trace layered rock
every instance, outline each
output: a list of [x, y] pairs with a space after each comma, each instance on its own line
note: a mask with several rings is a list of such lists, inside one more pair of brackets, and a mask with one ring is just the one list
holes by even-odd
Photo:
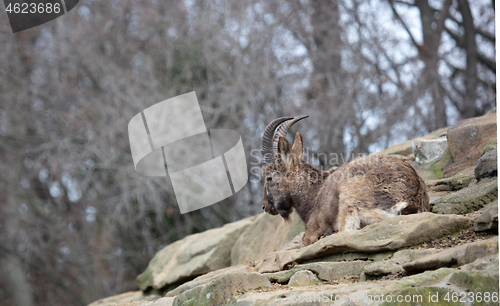
[[219, 276], [207, 283], [195, 287], [176, 296], [173, 302], [174, 305], [223, 305], [229, 302], [236, 294], [263, 288], [270, 288], [271, 286], [270, 282], [265, 277], [258, 273], [232, 273]]
[[475, 166], [483, 150], [488, 144], [492, 145], [492, 140], [496, 141], [497, 134], [496, 109], [495, 110], [483, 116], [460, 121], [457, 125], [449, 129], [446, 134], [448, 141], [448, 149], [453, 163], [446, 166], [445, 173], [448, 176], [452, 176], [462, 169]]
[[309, 271], [317, 276], [318, 279], [324, 282], [331, 282], [343, 279], [349, 277], [359, 277], [365, 266], [369, 264], [370, 261], [356, 260], [354, 261], [326, 262], [317, 262], [297, 265], [292, 268], [293, 269], [281, 271], [274, 273], [264, 273], [263, 275], [267, 277], [271, 282], [285, 284], [290, 282], [293, 275], [300, 271]]
[[227, 224], [221, 228], [213, 229], [201, 233], [188, 236], [171, 244], [158, 252], [150, 262], [146, 270], [136, 278], [140, 290], [145, 290], [149, 288], [157, 289], [161, 289], [167, 285], [189, 280], [199, 275], [230, 266], [231, 262], [230, 256], [232, 248], [239, 236], [252, 222], [249, 218], [240, 221]]
[[399, 216], [385, 220], [381, 222], [367, 226], [360, 230], [356, 231], [346, 231], [328, 236], [311, 245], [295, 250], [282, 250], [271, 253], [257, 266], [260, 273], [276, 272], [300, 262], [333, 254], [349, 252], [361, 252], [372, 253], [397, 250], [405, 247], [415, 245], [434, 240], [443, 236], [452, 234], [466, 227], [469, 223], [469, 219], [461, 216], [451, 215], [440, 215], [429, 213], [420, 213], [411, 215]]
[[482, 209], [481, 208], [479, 217], [475, 220], [474, 225], [474, 231], [480, 232], [481, 231], [493, 230], [498, 229], [498, 200], [495, 201]]
[[456, 265], [461, 266], [474, 261], [477, 259], [498, 253], [498, 237], [494, 237], [486, 240], [474, 242], [436, 252], [406, 263], [403, 265], [403, 269], [408, 273], [412, 273], [435, 269], [452, 265]]
[[[397, 156], [409, 162], [425, 180], [429, 188], [432, 212], [396, 217], [366, 227], [358, 231], [341, 232], [324, 237], [314, 244], [304, 247], [301, 241], [304, 224], [294, 212], [290, 223], [284, 222], [281, 217], [262, 214], [201, 233], [188, 236], [160, 250], [150, 262], [147, 269], [137, 278], [139, 290], [96, 301], [91, 306], [118, 305], [122, 306], [211, 305], [287, 305], [313, 302], [317, 305], [329, 305], [345, 298], [339, 305], [407, 305], [408, 301], [397, 301], [397, 297], [420, 297], [421, 301], [411, 302], [424, 305], [453, 304], [453, 294], [490, 294], [490, 301], [483, 304], [498, 305], [498, 187], [496, 165], [496, 113], [462, 121], [454, 127], [438, 130], [426, 136], [411, 140], [378, 153]], [[451, 244], [443, 243], [462, 236], [463, 231], [475, 238]], [[449, 146], [444, 150], [444, 135]], [[491, 298], [495, 291], [497, 299], [494, 303]], [[412, 142], [416, 154], [412, 156]]]
[[278, 250], [291, 240], [298, 234], [305, 230], [304, 224], [296, 212], [291, 215], [291, 222], [284, 222], [280, 216], [274, 216], [264, 213], [260, 214], [242, 233], [237, 240], [231, 252], [231, 261], [232, 265], [243, 264], [263, 259], [269, 253]]
[[494, 149], [489, 151], [482, 156], [478, 161], [474, 171], [475, 175], [475, 177], [479, 180], [485, 177], [497, 176], [497, 150], [496, 148]]
[[431, 208], [432, 212], [440, 214], [466, 214], [480, 209], [498, 198], [498, 182], [497, 178], [482, 179], [479, 183], [476, 183], [455, 193], [449, 194], [443, 196], [432, 200], [431, 203]]
[[[229, 305], [290, 305], [294, 303], [308, 305], [381, 305], [454, 305], [453, 300], [460, 299], [459, 293], [474, 292], [475, 301], [479, 301], [481, 295], [481, 302], [487, 305], [498, 305], [498, 283], [499, 279], [498, 266], [498, 254], [478, 259], [471, 263], [458, 268], [443, 268], [414, 275], [396, 280], [383, 280], [375, 282], [361, 282], [348, 284], [326, 285], [286, 288], [264, 292], [253, 292], [237, 296]], [[484, 302], [484, 296], [488, 296], [488, 302]]]

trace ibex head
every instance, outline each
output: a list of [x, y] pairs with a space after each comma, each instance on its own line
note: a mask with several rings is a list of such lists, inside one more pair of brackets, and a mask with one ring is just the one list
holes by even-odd
[[297, 132], [293, 146], [290, 143], [285, 137], [290, 127], [298, 121], [308, 117], [309, 116], [299, 116], [295, 117], [285, 117], [276, 119], [267, 126], [264, 133], [262, 141], [262, 151], [263, 160], [262, 173], [264, 180], [263, 210], [272, 215], [280, 214], [286, 221], [289, 218], [292, 208], [294, 192], [299, 188], [307, 175], [302, 166], [306, 164], [302, 157], [303, 151], [303, 140], [301, 134]]

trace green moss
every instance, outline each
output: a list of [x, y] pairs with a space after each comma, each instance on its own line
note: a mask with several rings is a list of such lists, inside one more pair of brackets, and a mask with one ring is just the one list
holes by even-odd
[[435, 200], [432, 204], [432, 212], [440, 214], [466, 214], [480, 209], [498, 198], [498, 182], [496, 177], [494, 178], [483, 179], [478, 185], [462, 189], [457, 192], [447, 195]]
[[497, 138], [495, 137], [490, 139], [481, 151], [481, 156], [482, 156], [486, 153], [497, 148]]
[[433, 180], [442, 179], [444, 175], [443, 171], [446, 166], [452, 162], [450, 154], [447, 150], [443, 157], [434, 163], [421, 165], [415, 162], [412, 163], [412, 165], [418, 173], [425, 181], [429, 180]]
[[448, 165], [451, 161], [451, 156], [448, 150], [442, 158], [431, 165], [430, 168], [439, 179], [442, 179], [444, 176], [443, 171], [447, 164]]
[[[461, 272], [456, 272], [450, 278], [449, 282], [458, 286], [466, 289], [470, 292], [479, 293], [483, 296], [488, 293], [498, 292], [499, 288], [499, 278], [497, 273], [495, 274], [489, 275], [485, 273]], [[478, 302], [477, 300], [476, 305], [498, 305], [498, 301], [495, 303], [485, 303], [484, 301]]]
[[443, 179], [444, 177], [443, 171], [441, 169], [433, 168], [432, 169], [432, 170], [436, 176], [440, 179]]
[[[387, 297], [385, 302], [379, 305], [387, 306], [392, 305], [417, 305], [422, 306], [433, 305], [462, 305], [459, 301], [453, 302], [452, 300], [446, 301], [444, 299], [447, 294], [451, 295], [451, 292], [445, 289], [436, 287], [420, 287], [418, 288], [408, 288]], [[391, 302], [386, 301], [389, 297], [391, 298]], [[397, 302], [399, 298], [401, 302]]]

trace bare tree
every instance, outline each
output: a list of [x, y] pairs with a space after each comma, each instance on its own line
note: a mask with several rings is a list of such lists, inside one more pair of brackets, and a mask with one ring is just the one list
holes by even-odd
[[[476, 2], [479, 17], [475, 26], [469, 1], [465, 0], [447, 0], [443, 2], [441, 7], [434, 7], [427, 1], [395, 1], [389, 0], [395, 17], [405, 28], [413, 44], [418, 50], [418, 59], [425, 63], [420, 79], [421, 85], [416, 87], [417, 89], [424, 88], [428, 89], [434, 105], [434, 116], [429, 118], [435, 121], [426, 124], [431, 129], [447, 126], [447, 121], [445, 100], [449, 101], [452, 106], [459, 112], [461, 118], [466, 118], [483, 114], [494, 105], [495, 97], [494, 75], [495, 71], [494, 58], [488, 56], [479, 50], [476, 40], [482, 40], [482, 49], [494, 50], [494, 35], [489, 29], [494, 28], [494, 7], [491, 2], [485, 3]], [[398, 13], [396, 6], [414, 6], [419, 9], [423, 40], [420, 44], [405, 23], [404, 19]], [[465, 69], [452, 62], [452, 57], [465, 56]], [[445, 47], [448, 51], [440, 52], [444, 44], [455, 44], [451, 47]], [[483, 71], [483, 77], [479, 76], [477, 71], [478, 67]], [[440, 68], [450, 71], [445, 75], [440, 72]], [[482, 96], [478, 97], [478, 91], [483, 91]], [[449, 41], [448, 36], [452, 39], [453, 43]]]

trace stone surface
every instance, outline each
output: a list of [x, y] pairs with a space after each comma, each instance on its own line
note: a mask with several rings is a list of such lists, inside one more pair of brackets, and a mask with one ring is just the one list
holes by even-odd
[[385, 251], [387, 252], [365, 253], [355, 252], [343, 253], [333, 254], [325, 256], [318, 258], [308, 260], [304, 263], [319, 262], [335, 262], [352, 261], [359, 260], [366, 261], [367, 263], [379, 261], [387, 259], [391, 257], [394, 253], [394, 251]]
[[149, 287], [156, 289], [162, 289], [164, 286], [178, 282], [188, 280], [205, 273], [230, 266], [230, 255], [233, 246], [239, 236], [252, 221], [248, 219], [245, 219], [240, 221], [227, 224], [220, 228], [208, 230], [201, 233], [188, 236], [171, 244], [158, 252], [149, 263], [147, 269], [137, 277], [137, 282], [141, 290], [145, 290]]
[[429, 134], [424, 136], [409, 140], [405, 142], [400, 144], [394, 145], [384, 150], [377, 153], [375, 154], [386, 155], [398, 155], [407, 156], [411, 154], [412, 154], [412, 144], [415, 140], [428, 139], [435, 139], [441, 137], [446, 134], [448, 128], [442, 128], [437, 130], [436, 130]]
[[426, 181], [428, 188], [432, 191], [440, 192], [441, 191], [454, 191], [459, 190], [468, 186], [475, 178], [474, 176], [470, 175], [457, 175], [450, 178], [445, 178], [438, 180], [432, 180]]
[[175, 297], [173, 305], [223, 305], [229, 302], [236, 295], [252, 290], [271, 287], [271, 285], [267, 278], [257, 273], [240, 273], [242, 272], [222, 275], [206, 283], [186, 291]]
[[132, 292], [127, 292], [98, 300], [88, 305], [89, 306], [106, 306], [124, 304], [126, 303], [131, 306], [134, 305], [139, 305], [144, 304], [141, 302], [147, 301], [151, 301], [159, 299], [160, 297], [159, 295], [151, 294], [152, 295], [145, 294], [141, 291], [130, 291]]
[[498, 228], [498, 199], [496, 201], [488, 205], [481, 210], [480, 214], [477, 218], [474, 223], [474, 231], [484, 231]]
[[409, 249], [405, 250], [397, 251], [390, 259], [376, 262], [370, 264], [364, 267], [364, 272], [366, 276], [371, 277], [377, 277], [386, 275], [391, 274], [395, 275], [396, 274], [406, 272], [403, 268], [403, 264], [407, 263], [432, 254], [439, 252], [438, 250], [434, 249]]
[[157, 300], [156, 300], [150, 304], [145, 304], [148, 306], [172, 306], [175, 298], [171, 297], [164, 297]]
[[451, 158], [449, 152], [445, 151], [439, 158], [435, 159], [431, 162], [427, 163], [423, 163], [421, 164], [416, 161], [411, 163], [412, 166], [417, 172], [426, 182], [432, 180], [439, 180], [444, 178], [444, 170], [447, 165], [451, 162]]
[[[493, 301], [485, 302], [484, 297], [486, 293], [490, 294], [499, 291], [499, 285], [498, 254], [493, 255], [481, 258], [469, 264], [462, 266], [459, 271], [455, 271], [444, 278], [441, 282], [435, 285], [444, 289], [455, 292], [465, 294], [472, 292], [478, 295], [478, 292], [483, 298], [481, 303], [470, 303], [469, 305], [498, 305], [498, 301]], [[477, 302], [480, 300], [476, 299], [475, 301]]]
[[492, 274], [500, 272], [498, 271], [499, 263], [499, 253], [481, 258], [478, 259], [471, 263], [464, 265], [459, 269], [462, 271], [470, 271], [468, 272], [480, 271], [491, 272]]
[[308, 270], [301, 270], [292, 275], [292, 276], [287, 284], [292, 287], [305, 286], [310, 286], [315, 285], [321, 282], [315, 274]]
[[485, 240], [468, 243], [463, 245], [446, 249], [441, 251], [404, 264], [403, 267], [406, 272], [411, 273], [419, 272], [427, 270], [431, 270], [452, 265], [457, 265], [459, 266], [470, 263], [479, 258], [485, 257], [493, 254], [498, 253], [498, 237], [495, 237]]
[[447, 134], [448, 144], [448, 150], [453, 161], [454, 162], [445, 168], [445, 177], [453, 176], [454, 174], [462, 169], [475, 165], [477, 161], [481, 156], [481, 151], [490, 140], [491, 138], [496, 137], [496, 113], [491, 113], [491, 112], [483, 116], [462, 120], [456, 125], [448, 130]]
[[243, 264], [259, 260], [265, 257], [265, 255], [281, 248], [298, 234], [305, 230], [304, 223], [295, 211], [291, 216], [291, 223], [286, 223], [280, 215], [272, 216], [266, 213], [260, 213], [253, 223], [245, 229], [234, 245], [231, 252], [231, 265]]
[[478, 180], [484, 178], [484, 177], [497, 176], [497, 149], [494, 149], [484, 154], [478, 161], [474, 171], [475, 175], [475, 176]]
[[438, 214], [466, 214], [480, 209], [486, 205], [494, 201], [498, 198], [498, 185], [497, 178], [485, 178], [476, 184], [472, 184], [468, 187], [460, 190], [457, 192], [433, 200], [431, 204], [431, 211]]
[[221, 276], [226, 275], [237, 273], [243, 273], [248, 271], [248, 265], [239, 265], [237, 266], [233, 266], [221, 269], [207, 273], [197, 277], [190, 281], [184, 283], [172, 290], [168, 291], [165, 295], [167, 297], [174, 297], [186, 291], [194, 288], [208, 283], [212, 281]]
[[[456, 268], [443, 268], [433, 271], [429, 271], [395, 280], [386, 280], [352, 283], [341, 283], [333, 285], [326, 284], [313, 286], [288, 288], [265, 292], [250, 292], [239, 296], [232, 300], [229, 305], [340, 305], [357, 305], [361, 306], [376, 305], [455, 305], [444, 300], [446, 294], [465, 292], [484, 293], [498, 292], [498, 254], [476, 260], [472, 263], [462, 266], [460, 270]], [[421, 300], [414, 300], [410, 302], [404, 302], [405, 296], [413, 300], [413, 296], [418, 299], [421, 295]], [[398, 296], [402, 297], [402, 303], [397, 302]], [[436, 293], [440, 299], [435, 301]], [[394, 300], [386, 302], [389, 297]], [[499, 305], [495, 303], [486, 305]], [[384, 297], [381, 301], [382, 293]]]
[[[413, 303], [404, 302], [398, 303], [372, 303], [368, 305], [456, 305], [451, 303], [447, 303], [443, 298], [448, 294], [466, 292], [482, 293], [489, 292], [498, 292], [498, 254], [481, 258], [470, 264], [464, 266], [459, 269], [453, 268], [443, 268], [433, 271], [429, 271], [403, 278], [387, 286], [376, 286], [376, 288], [368, 291], [367, 294], [373, 296], [389, 295], [394, 298], [398, 296], [422, 296], [421, 302], [412, 301]], [[366, 300], [358, 305], [367, 305]], [[431, 300], [432, 296], [436, 297], [436, 293], [439, 298]], [[498, 302], [487, 305], [498, 305]], [[456, 303], [457, 305], [463, 305], [460, 303]]]
[[482, 156], [486, 153], [492, 150], [497, 148], [497, 139], [496, 137], [492, 137], [486, 144], [481, 151], [481, 156]]
[[336, 281], [347, 277], [358, 276], [360, 275], [366, 265], [370, 263], [369, 261], [357, 260], [355, 261], [333, 262], [317, 262], [297, 265], [289, 270], [272, 273], [264, 273], [263, 275], [267, 277], [271, 282], [275, 282], [283, 284], [286, 284], [296, 272], [306, 270], [314, 272], [320, 280], [328, 282]]
[[444, 157], [447, 151], [448, 143], [446, 137], [440, 137], [436, 139], [417, 139], [412, 142], [412, 150], [415, 157], [415, 161], [420, 164], [430, 164], [435, 162]]
[[389, 251], [430, 241], [456, 232], [467, 226], [469, 222], [467, 218], [453, 215], [439, 215], [427, 212], [418, 214], [399, 216], [385, 220], [379, 223], [370, 225], [358, 231], [345, 231], [328, 236], [309, 246], [296, 250], [282, 250], [271, 253], [262, 261], [257, 266], [258, 271], [262, 273], [274, 272], [283, 270], [285, 267], [308, 260], [321, 257], [332, 254], [347, 252], [365, 252], [369, 253]]

